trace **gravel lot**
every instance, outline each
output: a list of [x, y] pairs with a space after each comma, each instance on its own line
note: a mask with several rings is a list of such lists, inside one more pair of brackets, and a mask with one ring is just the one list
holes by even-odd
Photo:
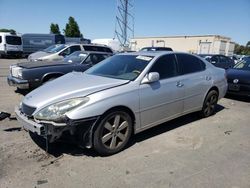
[[[46, 154], [44, 147], [44, 142], [31, 135], [22, 129], [16, 120], [12, 120], [6, 119], [0, 122], [0, 188], [11, 187], [12, 188], [21, 187], [27, 188], [34, 187], [129, 187], [180, 187], [201, 188], [205, 187], [210, 188], [250, 188], [250, 104], [248, 99], [233, 97], [235, 98], [224, 98], [219, 101], [217, 112], [214, 116], [204, 119], [199, 119], [196, 114], [191, 114], [151, 129], [133, 137], [132, 141], [127, 149], [115, 155], [108, 157], [99, 157], [91, 150], [78, 148], [74, 145], [67, 143], [57, 143], [50, 146], [50, 154]], [[0, 111], [5, 111], [10, 112], [14, 116], [14, 106], [18, 104], [24, 95], [18, 93], [14, 87], [9, 87], [6, 81], [6, 77], [9, 72], [9, 65], [23, 60], [0, 59]]]

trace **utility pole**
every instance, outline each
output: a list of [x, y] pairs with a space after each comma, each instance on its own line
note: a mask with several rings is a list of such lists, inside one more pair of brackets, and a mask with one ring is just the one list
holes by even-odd
[[123, 50], [127, 50], [129, 49], [129, 45], [130, 39], [134, 37], [134, 23], [133, 8], [134, 8], [133, 3], [134, 0], [117, 0], [117, 11], [115, 27], [115, 38], [117, 38], [119, 42], [122, 49]]

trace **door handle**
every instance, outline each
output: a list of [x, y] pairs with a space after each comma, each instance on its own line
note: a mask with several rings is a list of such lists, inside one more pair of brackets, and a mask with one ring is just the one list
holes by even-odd
[[185, 85], [180, 81], [178, 81], [176, 85], [178, 87], [183, 87]]
[[206, 76], [206, 80], [209, 81], [212, 79], [211, 76]]

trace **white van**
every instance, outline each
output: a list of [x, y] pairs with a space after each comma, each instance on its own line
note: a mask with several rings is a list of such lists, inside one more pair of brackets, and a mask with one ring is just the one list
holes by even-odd
[[4, 32], [0, 32], [0, 57], [9, 56], [16, 56], [21, 57], [23, 52], [22, 39], [21, 37], [13, 34]]

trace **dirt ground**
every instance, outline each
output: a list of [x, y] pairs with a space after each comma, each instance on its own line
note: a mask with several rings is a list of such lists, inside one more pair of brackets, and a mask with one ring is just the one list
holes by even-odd
[[12, 114], [13, 118], [0, 121], [0, 187], [3, 188], [7, 187], [11, 188], [24, 187], [22, 188], [47, 187], [112, 187], [116, 188], [127, 187], [161, 187], [165, 188], [169, 187], [212, 188], [250, 188], [250, 104], [248, 99], [235, 97], [224, 98], [220, 100], [217, 108], [217, 112], [214, 116], [204, 119], [197, 118], [197, 114], [191, 114], [153, 128], [137, 135], [133, 137], [127, 149], [115, 155], [108, 157], [100, 157], [93, 151], [89, 149], [82, 149], [72, 144], [66, 143], [56, 143], [50, 146], [50, 151], [48, 155], [45, 151], [45, 145], [43, 141], [23, 130], [14, 117], [14, 106], [19, 104], [24, 95], [17, 92], [16, 88], [8, 86], [6, 81], [6, 77], [9, 73], [9, 65], [23, 60], [0, 59], [0, 111], [5, 111]]

